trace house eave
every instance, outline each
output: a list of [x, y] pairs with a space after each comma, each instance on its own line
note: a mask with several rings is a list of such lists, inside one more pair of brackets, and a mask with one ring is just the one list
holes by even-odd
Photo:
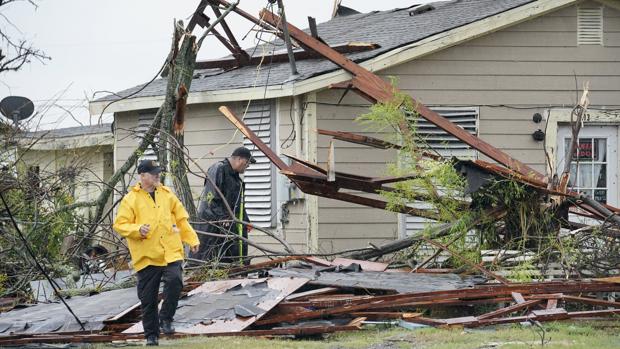
[[52, 138], [42, 138], [38, 139], [34, 138], [23, 138], [18, 141], [19, 148], [23, 149], [38, 150], [55, 150], [76, 149], [90, 147], [110, 146], [114, 144], [114, 136], [110, 133], [106, 133], [104, 134], [92, 134], [66, 137]]
[[[505, 28], [546, 14], [553, 11], [585, 1], [586, 0], [538, 0], [466, 25], [433, 35], [427, 38], [389, 51], [362, 63], [360, 65], [373, 72], [383, 70], [439, 51]], [[275, 98], [298, 95], [327, 88], [329, 85], [349, 80], [352, 76], [347, 72], [341, 69], [336, 71], [324, 74], [295, 83], [273, 86], [198, 92], [190, 93], [187, 104], [229, 102], [253, 99]], [[164, 96], [153, 96], [121, 100], [113, 103], [104, 110], [108, 112], [119, 112], [155, 108], [159, 108], [164, 100]], [[90, 103], [89, 108], [91, 115], [99, 115], [110, 102], [103, 101]], [[608, 3], [610, 0], [601, 0]]]

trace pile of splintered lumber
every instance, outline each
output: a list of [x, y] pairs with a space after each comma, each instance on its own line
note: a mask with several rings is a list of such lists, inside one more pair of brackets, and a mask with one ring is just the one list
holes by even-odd
[[[588, 280], [570, 280], [524, 283], [501, 283], [451, 274], [445, 270], [433, 270], [389, 269], [387, 264], [342, 258], [330, 261], [312, 257], [286, 257], [267, 262], [230, 269], [231, 279], [204, 282], [188, 281], [175, 318], [177, 333], [169, 338], [193, 336], [307, 336], [362, 329], [368, 323], [383, 323], [396, 324], [406, 328], [430, 326], [437, 327], [477, 327], [513, 323], [550, 321], [572, 319], [596, 319], [620, 313], [620, 303], [601, 297], [620, 291], [620, 278]], [[142, 340], [139, 303], [120, 313], [105, 319], [101, 330], [63, 332], [21, 333], [0, 333], [0, 346], [50, 343], [136, 341]], [[488, 311], [490, 305], [495, 305], [493, 311]], [[450, 318], [444, 314], [459, 315]]]

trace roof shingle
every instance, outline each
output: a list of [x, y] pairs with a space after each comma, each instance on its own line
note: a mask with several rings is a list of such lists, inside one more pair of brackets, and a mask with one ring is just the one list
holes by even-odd
[[[330, 45], [340, 44], [344, 42], [366, 42], [379, 44], [380, 48], [370, 51], [347, 54], [348, 58], [359, 63], [400, 47], [419, 41], [427, 37], [471, 23], [529, 3], [535, 0], [457, 0], [433, 3], [434, 10], [411, 16], [409, 8], [373, 12], [334, 18], [327, 22], [317, 25], [319, 36]], [[226, 71], [217, 69], [197, 70], [189, 92], [197, 92], [245, 88], [269, 85], [284, 85], [303, 80], [339, 69], [336, 65], [325, 59], [298, 60], [296, 64], [299, 75], [292, 81], [288, 63], [263, 64], [260, 74], [256, 75], [256, 66], [248, 66]], [[140, 91], [144, 84], [124, 90], [115, 95], [106, 96], [96, 101], [109, 101], [133, 94], [130, 98], [160, 96], [165, 93], [166, 79], [157, 79]], [[270, 49], [277, 50], [282, 42], [276, 39]], [[248, 52], [255, 51], [255, 55], [261, 55], [263, 50], [259, 49], [249, 49]], [[265, 62], [270, 58], [266, 57]]]

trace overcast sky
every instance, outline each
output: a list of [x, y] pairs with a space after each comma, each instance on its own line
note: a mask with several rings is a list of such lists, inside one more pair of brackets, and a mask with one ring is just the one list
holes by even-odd
[[[149, 81], [158, 71], [169, 51], [173, 19], [182, 19], [187, 22], [200, 0], [36, 0], [38, 5], [36, 9], [25, 0], [0, 7], [0, 30], [16, 39], [23, 38], [32, 42], [35, 47], [44, 51], [53, 60], [42, 63], [35, 61], [18, 72], [11, 72], [0, 75], [0, 98], [10, 95], [20, 95], [32, 99], [38, 112], [43, 115], [39, 128], [45, 129], [80, 125], [64, 110], [69, 110], [83, 125], [91, 122], [87, 109], [87, 98], [91, 99], [96, 91], [119, 91]], [[319, 24], [330, 19], [334, 0], [284, 0], [288, 21], [301, 28], [307, 27], [307, 16], [314, 16]], [[402, 0], [343, 0], [342, 4], [362, 12], [399, 8], [430, 1]], [[228, 54], [227, 50], [212, 37], [202, 46], [199, 59], [217, 58]], [[247, 33], [251, 26], [250, 22], [232, 13], [227, 19], [239, 41]], [[267, 4], [267, 0], [241, 0], [239, 7], [254, 15]], [[254, 35], [250, 34], [241, 44], [244, 48], [254, 45]], [[50, 100], [56, 100], [60, 106], [50, 106]], [[103, 121], [111, 123], [111, 115]], [[94, 97], [101, 97], [106, 93], [98, 93]]]

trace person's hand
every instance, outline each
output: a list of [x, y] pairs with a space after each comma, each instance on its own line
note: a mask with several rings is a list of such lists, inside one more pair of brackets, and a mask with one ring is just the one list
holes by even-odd
[[248, 233], [249, 233], [254, 229], [253, 225], [249, 224], [247, 224], [246, 227]]
[[196, 253], [199, 251], [199, 246], [201, 245], [197, 244], [199, 245], [191, 246], [190, 248], [190, 252], [195, 254]]
[[142, 239], [146, 239], [148, 234], [150, 230], [150, 226], [149, 224], [145, 224], [140, 227], [139, 231]]

